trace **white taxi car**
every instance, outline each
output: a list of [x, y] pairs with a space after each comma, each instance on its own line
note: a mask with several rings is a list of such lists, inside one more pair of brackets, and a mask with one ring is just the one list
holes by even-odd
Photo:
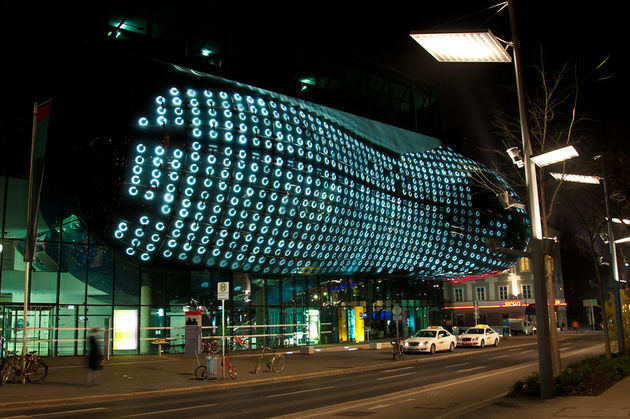
[[422, 352], [427, 352], [433, 354], [437, 351], [446, 350], [453, 351], [457, 345], [457, 341], [454, 335], [453, 335], [443, 328], [438, 326], [435, 326], [420, 330], [410, 337], [405, 340], [403, 344], [403, 349], [405, 353]]
[[498, 346], [500, 341], [500, 335], [487, 325], [477, 325], [477, 326], [470, 328], [463, 334], [457, 337], [457, 345], [464, 346], [475, 346], [482, 347], [489, 345]]

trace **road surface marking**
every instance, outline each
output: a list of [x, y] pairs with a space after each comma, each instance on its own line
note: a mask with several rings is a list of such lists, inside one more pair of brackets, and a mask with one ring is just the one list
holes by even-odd
[[413, 374], [416, 372], [409, 372], [407, 373], [399, 374], [390, 376], [377, 378], [376, 380], [384, 380], [399, 377]]
[[407, 367], [392, 369], [390, 369], [382, 371], [381, 371], [382, 373], [398, 371], [409, 369], [413, 368], [413, 366], [409, 366]]
[[200, 408], [207, 407], [215, 406], [218, 404], [214, 403], [209, 404], [185, 407], [169, 409], [164, 410], [147, 412], [136, 414], [131, 415], [127, 415], [127, 417], [134, 417], [152, 415], [165, 413], [174, 412], [182, 410], [187, 410]]
[[316, 391], [320, 390], [333, 388], [335, 386], [328, 386], [324, 387], [320, 387], [311, 389], [297, 391], [277, 394], [266, 396], [266, 398], [271, 398], [284, 396], [289, 395], [298, 394], [308, 392]]
[[510, 355], [505, 354], [504, 355], [494, 356], [496, 357], [491, 357], [489, 358], [490, 360], [502, 358], [508, 357]]
[[[314, 417], [330, 416], [334, 413], [354, 409], [365, 408], [365, 404], [381, 403], [391, 401], [397, 401], [407, 397], [438, 390], [484, 379], [498, 375], [504, 374], [509, 371], [514, 371], [534, 367], [538, 365], [538, 361], [531, 361], [523, 364], [507, 367], [490, 372], [486, 372], [467, 377], [450, 380], [438, 385], [432, 384], [416, 389], [386, 394], [375, 399], [374, 397], [345, 402], [323, 408], [318, 408], [277, 416], [275, 418], [297, 418], [302, 419]], [[566, 357], [588, 352], [603, 345], [595, 345], [572, 351]]]
[[381, 404], [373, 406], [369, 408], [367, 409], [369, 410], [373, 410], [375, 409], [387, 407], [391, 405], [392, 404]]
[[459, 366], [468, 364], [470, 362], [463, 362], [461, 363], [453, 364], [443, 367], [446, 368], [453, 368]]
[[536, 351], [534, 349], [530, 349], [530, 350], [521, 351], [520, 353], [522, 354]]
[[467, 369], [458, 370], [457, 372], [465, 372], [474, 371], [474, 370], [486, 368], [485, 366], [478, 366], [480, 367], [475, 367]]
[[58, 416], [62, 416], [70, 414], [81, 413], [92, 412], [106, 410], [106, 408], [102, 407], [96, 408], [91, 408], [71, 410], [63, 411], [59, 411], [47, 413], [43, 413], [27, 415], [12, 416], [11, 418], [36, 417], [45, 417]]

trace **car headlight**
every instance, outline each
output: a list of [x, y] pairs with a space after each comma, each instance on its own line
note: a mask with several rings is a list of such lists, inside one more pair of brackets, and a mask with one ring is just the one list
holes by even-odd
[[478, 339], [478, 337], [476, 337], [472, 338], [473, 341], [477, 341]]
[[405, 347], [408, 347], [409, 346], [409, 342], [406, 341], [404, 344]]

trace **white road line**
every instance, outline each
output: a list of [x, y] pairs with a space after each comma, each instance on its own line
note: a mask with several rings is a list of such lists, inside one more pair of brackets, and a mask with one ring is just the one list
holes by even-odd
[[391, 405], [392, 404], [381, 404], [373, 406], [369, 408], [367, 409], [369, 410], [373, 410], [375, 409], [387, 407]]
[[[106, 408], [102, 407], [95, 408], [91, 408], [71, 410], [63, 411], [59, 411], [47, 413], [44, 413], [29, 415], [27, 417], [46, 417], [57, 416], [61, 416], [70, 414], [83, 413], [99, 411], [106, 410]], [[23, 416], [13, 416], [16, 417], [25, 417], [27, 416], [21, 415]]]
[[455, 371], [459, 373], [463, 372], [467, 372], [476, 370], [486, 368], [485, 366], [478, 366], [480, 367], [475, 367], [467, 369], [459, 370]]
[[188, 410], [206, 407], [216, 406], [218, 404], [216, 403], [212, 403], [210, 404], [200, 405], [185, 407], [169, 409], [165, 410], [146, 412], [138, 414], [130, 415], [126, 416], [129, 417], [134, 417], [152, 415], [166, 413], [175, 412], [183, 410]]
[[534, 349], [530, 349], [530, 350], [521, 351], [520, 353], [522, 354], [531, 352], [535, 352], [535, 351]]
[[446, 368], [453, 368], [459, 366], [468, 364], [470, 362], [463, 362], [461, 363], [453, 364], [443, 367]]
[[508, 357], [510, 355], [505, 354], [503, 355], [496, 356], [494, 357], [490, 357], [489, 360], [497, 359], [502, 358]]
[[289, 395], [297, 394], [315, 391], [332, 388], [335, 386], [328, 386], [324, 387], [320, 387], [311, 389], [297, 391], [277, 394], [266, 396], [266, 398], [272, 398], [284, 396]]
[[[345, 402], [323, 408], [318, 408], [277, 416], [275, 418], [295, 418], [304, 419], [314, 417], [330, 416], [334, 413], [341, 412], [347, 410], [358, 409], [375, 403], [392, 402], [427, 392], [440, 390], [446, 388], [486, 379], [487, 378], [523, 369], [535, 367], [539, 364], [536, 360], [522, 364], [508, 367], [488, 372], [481, 373], [468, 377], [453, 379], [437, 385], [433, 384], [424, 386], [413, 390], [399, 391], [374, 398], [374, 397], [367, 398]], [[589, 346], [566, 354], [567, 357], [591, 351], [593, 350], [594, 346]], [[597, 348], [602, 349], [604, 345], [596, 345]]]
[[414, 374], [414, 372], [411, 372], [407, 373], [400, 374], [384, 377], [377, 378], [376, 380], [384, 380], [399, 377]]
[[413, 366], [409, 366], [407, 367], [392, 369], [390, 369], [381, 371], [382, 373], [398, 371], [409, 369], [413, 368]]

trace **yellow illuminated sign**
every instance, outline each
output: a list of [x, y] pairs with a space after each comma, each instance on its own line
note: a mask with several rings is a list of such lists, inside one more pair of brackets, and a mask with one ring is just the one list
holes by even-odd
[[138, 318], [137, 314], [137, 310], [114, 310], [114, 327], [113, 350], [133, 350], [137, 349], [137, 322]]
[[353, 309], [355, 320], [355, 342], [364, 342], [365, 338], [364, 319], [363, 320], [364, 307], [360, 306], [354, 306]]

